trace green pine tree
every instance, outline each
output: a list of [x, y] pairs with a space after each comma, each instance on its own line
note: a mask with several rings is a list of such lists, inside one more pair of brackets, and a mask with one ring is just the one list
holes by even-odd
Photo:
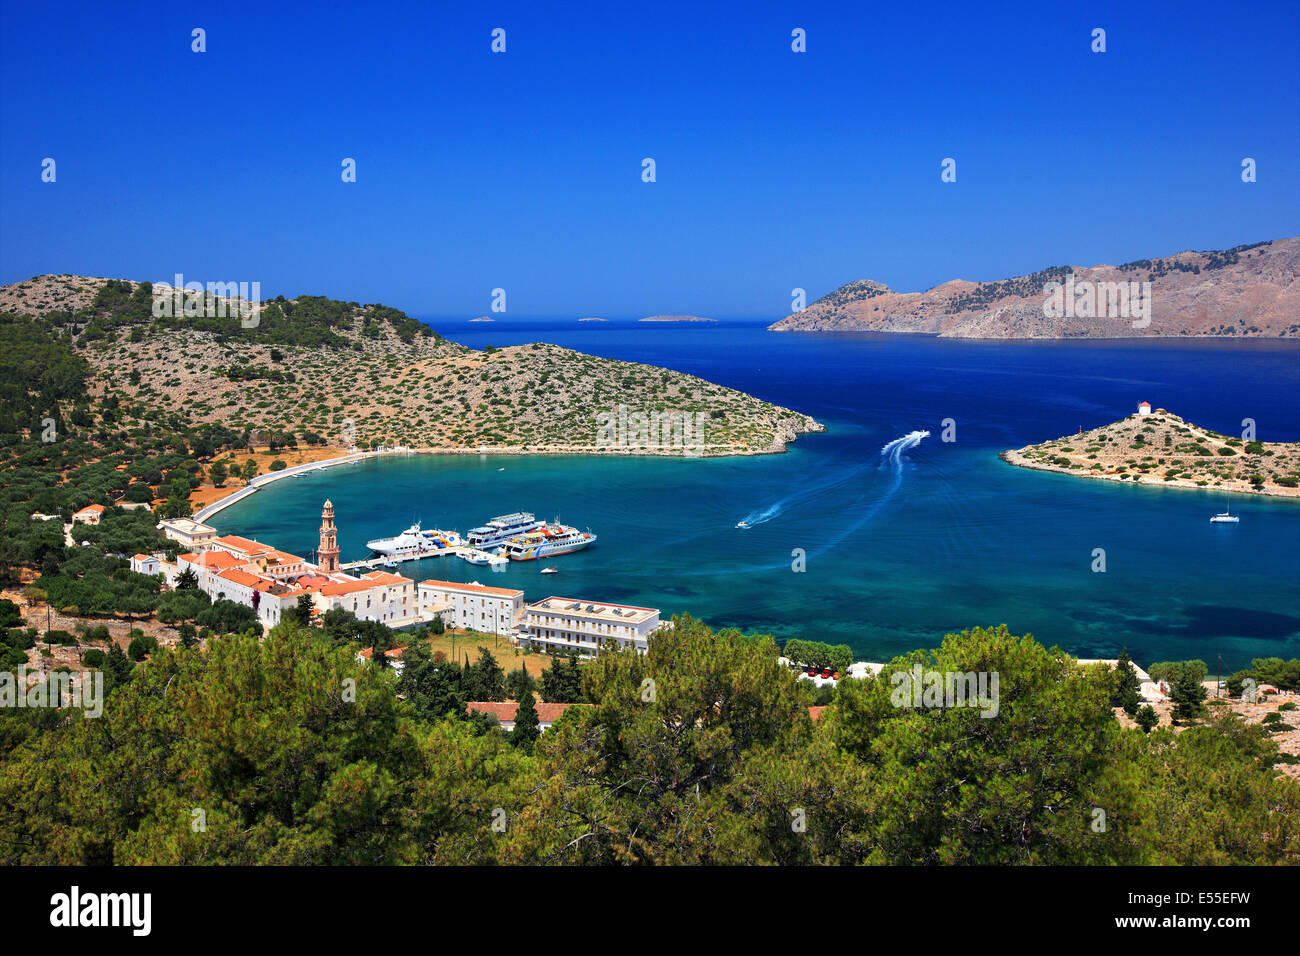
[[531, 752], [535, 742], [540, 736], [539, 718], [535, 706], [535, 699], [531, 690], [525, 690], [519, 701], [515, 719], [514, 728], [510, 736], [511, 744], [527, 752]]
[[1146, 733], [1150, 733], [1159, 723], [1159, 717], [1155, 710], [1149, 705], [1145, 705], [1136, 712], [1135, 719], [1139, 727]]
[[1119, 656], [1115, 669], [1115, 689], [1111, 698], [1111, 707], [1120, 707], [1132, 717], [1138, 711], [1140, 684], [1125, 647]]
[[1185, 668], [1178, 675], [1171, 689], [1171, 698], [1174, 703], [1173, 717], [1176, 722], [1192, 720], [1200, 716], [1203, 710], [1203, 702], [1207, 695], [1207, 691], [1191, 668]]

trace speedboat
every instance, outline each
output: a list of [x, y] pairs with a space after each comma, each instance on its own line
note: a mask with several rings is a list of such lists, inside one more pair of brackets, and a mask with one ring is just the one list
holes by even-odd
[[741, 529], [746, 529], [750, 527], [746, 521], [742, 520], [737, 523], [735, 527]]
[[1240, 517], [1232, 515], [1227, 510], [1225, 512], [1213, 515], [1209, 518], [1212, 523], [1239, 523]]
[[549, 567], [542, 569], [540, 573], [545, 574], [549, 574], [558, 573], [558, 569], [553, 567]]

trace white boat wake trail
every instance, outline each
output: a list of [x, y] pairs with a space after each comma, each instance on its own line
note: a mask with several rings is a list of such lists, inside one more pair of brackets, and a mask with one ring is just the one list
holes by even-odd
[[905, 452], [917, 446], [921, 440], [930, 435], [928, 431], [918, 429], [888, 443], [881, 448], [882, 467], [892, 467], [896, 473], [901, 474], [902, 463], [901, 458]]
[[755, 509], [744, 516], [736, 527], [750, 528], [778, 517], [790, 506], [816, 496], [831, 489], [851, 482], [869, 466], [860, 465], [849, 469], [827, 480], [814, 484], [805, 486], [765, 508]]
[[[894, 480], [884, 494], [856, 521], [818, 548], [818, 553], [828, 550], [859, 529], [863, 524], [872, 519], [900, 488], [903, 474], [903, 456], [931, 434], [925, 430], [915, 430], [884, 445], [881, 450], [880, 469], [892, 471]], [[742, 526], [749, 527], [769, 521], [780, 515], [791, 501], [802, 499], [823, 490], [824, 486], [814, 489], [808, 489], [787, 497], [764, 509], [752, 511], [742, 519]], [[842, 484], [841, 479], [828, 484]], [[855, 474], [863, 469], [854, 469]]]

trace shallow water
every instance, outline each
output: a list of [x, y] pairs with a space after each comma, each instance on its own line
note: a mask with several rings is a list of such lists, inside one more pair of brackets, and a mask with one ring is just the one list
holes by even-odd
[[[1124, 645], [1139, 663], [1196, 656], [1231, 669], [1261, 655], [1300, 656], [1300, 502], [1084, 480], [1007, 466], [996, 452], [1100, 425], [1128, 414], [1143, 398], [1220, 432], [1238, 433], [1242, 418], [1255, 418], [1261, 440], [1300, 439], [1300, 348], [1257, 343], [965, 342], [910, 336], [776, 334], [755, 325], [677, 326], [512, 322], [479, 327], [433, 322], [446, 336], [476, 347], [545, 340], [596, 354], [678, 368], [807, 412], [829, 426], [827, 434], [802, 436], [785, 455], [719, 459], [427, 456], [371, 461], [277, 482], [213, 518], [216, 526], [307, 555], [316, 544], [321, 502], [334, 500], [344, 560], [364, 557], [366, 540], [399, 532], [413, 521], [463, 532], [496, 514], [525, 509], [594, 530], [600, 539], [590, 550], [545, 562], [561, 571], [540, 579], [541, 562], [516, 563], [500, 574], [449, 557], [401, 565], [403, 574], [522, 587], [531, 601], [553, 594], [687, 611], [713, 624], [852, 644], [859, 659], [877, 660], [920, 646], [934, 646], [948, 631], [999, 622], [1085, 657], [1114, 657]], [[1207, 517], [1229, 504], [1243, 518], [1239, 525], [1211, 525]], [[882, 447], [922, 429], [930, 436], [892, 446], [897, 458], [882, 457]], [[956, 442], [941, 441], [945, 417], [956, 421]], [[1106, 572], [1092, 572], [1096, 548], [1105, 550]], [[794, 571], [798, 548], [807, 570]]]

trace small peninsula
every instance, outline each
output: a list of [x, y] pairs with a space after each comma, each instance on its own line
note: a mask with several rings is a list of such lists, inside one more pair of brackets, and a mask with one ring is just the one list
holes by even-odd
[[[88, 394], [68, 395], [62, 412], [91, 435], [100, 407], [106, 409], [98, 428], [138, 429], [147, 434], [199, 429], [235, 439], [291, 433], [342, 449], [392, 447], [438, 453], [661, 455], [699, 457], [780, 453], [801, 434], [826, 430], [809, 416], [694, 376], [668, 369], [598, 357], [542, 342], [474, 350], [452, 341], [396, 308], [303, 295], [264, 300], [256, 318], [243, 323], [231, 301], [211, 293], [185, 293], [185, 315], [157, 315], [156, 303], [171, 287], [120, 279], [46, 275], [0, 287], [0, 329], [50, 350], [41, 365], [85, 367]], [[691, 441], [668, 440], [664, 415], [692, 422]], [[651, 438], [637, 438], [640, 416], [659, 416]], [[617, 422], [613, 438], [601, 430], [601, 420]]]
[[1300, 442], [1259, 442], [1220, 434], [1191, 423], [1164, 409], [1150, 410], [1149, 404], [1130, 417], [1098, 428], [1001, 453], [999, 457], [1012, 465], [1098, 479], [1283, 497], [1300, 497]]

